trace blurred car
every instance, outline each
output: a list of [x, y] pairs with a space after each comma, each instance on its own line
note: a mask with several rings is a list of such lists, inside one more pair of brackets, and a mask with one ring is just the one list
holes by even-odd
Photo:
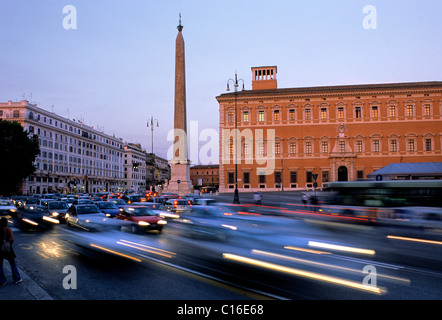
[[59, 200], [66, 202], [69, 208], [74, 202], [76, 200], [73, 198], [67, 197], [69, 198], [62, 198]]
[[197, 205], [207, 206], [208, 205], [213, 205], [217, 203], [218, 202], [214, 199], [208, 198], [199, 198], [195, 200], [194, 204]]
[[95, 204], [95, 202], [87, 198], [88, 199], [84, 198], [78, 198], [77, 200], [76, 198], [72, 204], [73, 205], [78, 205], [91, 204], [91, 205]]
[[178, 194], [169, 192], [165, 192], [161, 194], [161, 197], [164, 199], [166, 199], [166, 201], [170, 199], [179, 199], [181, 198]]
[[0, 199], [0, 216], [3, 217], [10, 218], [10, 217], [14, 218], [17, 211], [17, 209], [13, 202], [11, 200], [4, 198], [6, 199]]
[[112, 199], [108, 202], [112, 202], [113, 203], [119, 208], [127, 205], [127, 203], [123, 200], [118, 198], [114, 199], [116, 198]]
[[41, 206], [45, 206], [47, 207], [49, 202], [56, 201], [55, 199], [49, 198], [42, 198], [37, 201], [37, 205]]
[[95, 203], [102, 213], [103, 213], [108, 217], [114, 218], [119, 212], [119, 207], [117, 207], [115, 203], [110, 201], [99, 201]]
[[120, 198], [127, 202], [127, 204], [130, 204], [134, 202], [143, 202], [147, 200], [146, 197], [143, 196], [138, 194], [133, 194], [129, 195], [125, 195]]
[[47, 207], [52, 217], [57, 219], [60, 221], [65, 221], [65, 215], [69, 207], [66, 201], [51, 201], [47, 203]]
[[154, 213], [163, 218], [168, 219], [168, 218], [175, 219], [180, 217], [180, 215], [176, 213], [174, 213], [170, 211], [166, 211], [161, 208], [161, 204], [159, 203], [145, 202], [141, 202], [143, 203], [134, 203], [131, 205], [144, 206], [150, 208]]
[[118, 213], [116, 218], [121, 220], [128, 221], [132, 222], [131, 229], [133, 233], [141, 231], [154, 230], [161, 232], [163, 228], [167, 223], [167, 221], [159, 216], [152, 210], [148, 206], [129, 205], [124, 207], [120, 208], [120, 212]]
[[189, 200], [193, 203], [195, 203], [196, 200], [202, 198], [201, 196], [197, 194], [191, 193], [192, 194], [187, 194], [186, 193], [185, 198]]
[[37, 205], [31, 204], [33, 205], [25, 205], [21, 207], [17, 212], [15, 221], [16, 220], [20, 228], [27, 229], [46, 229], [50, 228], [59, 223], [59, 220], [53, 217], [52, 216], [48, 208], [49, 207]]
[[192, 205], [190, 201], [186, 199], [168, 199], [161, 207], [161, 209], [166, 211], [175, 212], [180, 212], [185, 211], [190, 209]]
[[181, 214], [180, 218], [176, 220], [178, 229], [182, 232], [184, 236], [196, 237], [206, 239], [225, 241], [229, 239], [233, 232], [237, 231], [243, 223], [234, 219], [235, 213], [226, 208], [215, 206], [196, 206], [184, 214]]
[[96, 224], [100, 224], [107, 219], [106, 215], [102, 213], [98, 207], [94, 204], [82, 204], [80, 205], [72, 205], [68, 210], [65, 216], [66, 222], [68, 227], [77, 227], [81, 229], [89, 231], [95, 228]]

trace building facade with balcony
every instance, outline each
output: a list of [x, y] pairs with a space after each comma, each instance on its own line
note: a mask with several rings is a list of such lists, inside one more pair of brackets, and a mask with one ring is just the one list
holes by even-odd
[[293, 190], [312, 188], [316, 182], [320, 188], [325, 182], [364, 179], [369, 174], [392, 163], [413, 162], [440, 162], [442, 139], [442, 81], [381, 84], [351, 85], [277, 89], [277, 67], [252, 67], [252, 90], [221, 94], [216, 98], [219, 104], [220, 128], [220, 192], [233, 192], [236, 182], [240, 191]]
[[88, 193], [106, 191], [116, 191], [123, 186], [123, 144], [122, 140], [86, 125], [80, 121], [71, 120], [40, 108], [35, 104], [23, 100], [19, 102], [9, 101], [5, 103], [0, 103], [0, 119], [19, 122], [28, 133], [38, 135], [40, 146], [40, 152], [34, 163], [36, 171], [22, 182], [20, 189], [23, 194], [55, 192], [66, 193]]

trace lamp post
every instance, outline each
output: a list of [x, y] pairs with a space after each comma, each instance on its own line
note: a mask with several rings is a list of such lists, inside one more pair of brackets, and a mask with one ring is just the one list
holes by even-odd
[[149, 127], [150, 125], [151, 131], [151, 142], [152, 154], [154, 153], [153, 150], [153, 138], [154, 124], [156, 121], [156, 127], [160, 127], [159, 126], [158, 120], [153, 118], [153, 116], [151, 116], [151, 118], [147, 123], [147, 127]]
[[227, 91], [230, 91], [229, 84], [230, 81], [232, 81], [234, 85], [235, 107], [235, 186], [233, 204], [238, 204], [240, 203], [239, 199], [238, 186], [238, 169], [237, 165], [238, 161], [237, 156], [237, 107], [237, 98], [238, 92], [237, 94], [238, 86], [238, 81], [242, 81], [242, 90], [244, 90], [244, 83], [243, 79], [237, 79], [237, 74], [235, 71], [235, 78], [233, 79], [229, 79], [227, 82]]

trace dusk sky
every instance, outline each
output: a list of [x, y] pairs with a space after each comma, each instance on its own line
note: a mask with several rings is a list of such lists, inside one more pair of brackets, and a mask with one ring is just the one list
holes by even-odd
[[[239, 78], [244, 79], [246, 89], [251, 89], [251, 67], [273, 65], [278, 67], [278, 88], [442, 80], [442, 1], [432, 0], [407, 1], [311, 0], [262, 1], [256, 0], [193, 1], [109, 0], [80, 1], [70, 0], [0, 0], [0, 102], [28, 100], [42, 108], [72, 119], [78, 119], [89, 125], [133, 143], [141, 143], [147, 151], [151, 152], [151, 132], [145, 123], [153, 116], [159, 123], [154, 132], [154, 152], [165, 158], [171, 144], [166, 138], [173, 124], [175, 41], [177, 33], [178, 17], [181, 12], [186, 51], [187, 121], [197, 121], [199, 131], [209, 128], [219, 131], [218, 104], [215, 97], [226, 92], [227, 79], [233, 78], [236, 70]], [[77, 29], [65, 29], [63, 7], [73, 5], [76, 9]], [[367, 14], [362, 11], [368, 4], [375, 8], [376, 22], [375, 28], [367, 28]]]

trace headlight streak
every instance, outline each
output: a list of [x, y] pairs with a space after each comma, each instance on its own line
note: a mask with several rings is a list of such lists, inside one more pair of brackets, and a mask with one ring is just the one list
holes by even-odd
[[222, 256], [226, 259], [244, 263], [276, 271], [290, 274], [317, 280], [323, 281], [340, 285], [348, 287], [365, 291], [376, 294], [381, 294], [386, 292], [386, 290], [381, 288], [367, 285], [357, 282], [343, 279], [303, 270], [284, 266], [276, 264], [258, 260], [236, 255], [235, 254], [223, 253]]
[[284, 249], [299, 251], [311, 253], [318, 254], [332, 254], [332, 253], [324, 251], [320, 251], [316, 250], [302, 248], [290, 246], [285, 246]]
[[357, 247], [352, 247], [337, 245], [327, 243], [323, 243], [314, 241], [309, 241], [308, 244], [309, 246], [323, 248], [333, 250], [350, 252], [364, 254], [371, 255], [375, 255], [375, 250], [356, 248]]
[[392, 239], [409, 241], [416, 242], [431, 244], [433, 244], [442, 245], [442, 242], [440, 241], [430, 240], [415, 238], [404, 237], [388, 235], [387, 238]]
[[117, 255], [139, 262], [141, 262], [141, 260], [137, 258], [133, 257], [129, 255], [124, 254], [113, 250], [102, 247], [91, 243], [90, 246], [96, 248], [100, 249], [107, 252]]
[[60, 223], [59, 220], [52, 218], [48, 216], [43, 216], [43, 220], [45, 220], [55, 224], [59, 224]]
[[237, 227], [235, 226], [224, 224], [222, 224], [223, 227], [228, 228], [232, 230], [237, 230]]
[[[297, 258], [268, 252], [255, 249], [252, 249], [252, 253], [282, 259], [296, 262], [311, 265], [315, 265], [321, 267], [338, 269], [351, 272], [357, 273], [361, 273], [363, 271], [360, 269], [350, 268], [346, 267], [318, 262], [310, 260]], [[408, 279], [397, 277], [381, 274], [377, 273], [377, 277], [382, 277], [394, 281], [403, 282], [410, 285], [410, 280]]]
[[34, 225], [38, 225], [38, 223], [34, 221], [30, 220], [26, 218], [22, 218], [22, 222], [23, 221], [30, 224]]
[[122, 239], [119, 240], [121, 241], [117, 241], [117, 244], [123, 245], [143, 251], [163, 256], [169, 258], [174, 258], [176, 254], [172, 252], [165, 250], [157, 248], [152, 247], [138, 243]]

